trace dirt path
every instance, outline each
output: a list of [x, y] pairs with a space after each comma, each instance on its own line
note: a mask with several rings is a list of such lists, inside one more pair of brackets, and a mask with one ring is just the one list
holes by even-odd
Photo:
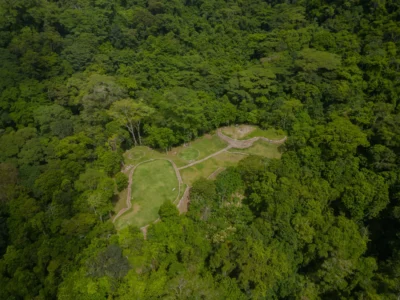
[[126, 203], [126, 207], [121, 209], [114, 218], [112, 222], [114, 223], [118, 218], [132, 207], [131, 198], [131, 190], [133, 179], [133, 175], [136, 168], [142, 164], [157, 160], [165, 160], [170, 162], [174, 169], [176, 176], [178, 180], [178, 194], [174, 202], [178, 200], [180, 195], [181, 187], [183, 183], [180, 173], [176, 165], [172, 160], [166, 159], [150, 159], [133, 166], [132, 165], [126, 166], [125, 171], [130, 170], [128, 178], [128, 182]]
[[154, 159], [150, 159], [142, 162], [134, 166], [126, 166], [126, 170], [127, 170], [131, 169], [129, 173], [128, 180], [127, 194], [126, 203], [126, 207], [121, 209], [114, 218], [112, 222], [114, 223], [120, 216], [132, 207], [131, 198], [131, 189], [133, 178], [133, 174], [135, 170], [139, 165], [152, 161], [154, 161]]
[[207, 177], [207, 179], [215, 179], [217, 175], [226, 169], [227, 168], [222, 167], [218, 167], [220, 168], [216, 168], [218, 169], [216, 170]]
[[[217, 132], [218, 137], [222, 140], [228, 143], [228, 146], [223, 149], [216, 152], [200, 160], [195, 161], [189, 164], [182, 167], [178, 168], [178, 170], [181, 170], [192, 166], [203, 162], [213, 157], [218, 155], [223, 152], [229, 150], [230, 148], [243, 149], [251, 147], [255, 142], [261, 139], [262, 140], [270, 143], [277, 144], [281, 144], [285, 142], [287, 138], [287, 137], [282, 138], [284, 139], [278, 140], [272, 140], [262, 137], [254, 137], [250, 139], [244, 140], [236, 140], [231, 138], [227, 136], [222, 133], [221, 129], [218, 129]], [[244, 154], [246, 153], [239, 152], [237, 153]], [[231, 152], [234, 153], [236, 152]]]
[[178, 170], [181, 170], [192, 166], [203, 162], [213, 157], [218, 155], [223, 152], [228, 150], [233, 147], [230, 145], [225, 148], [214, 153], [200, 160], [196, 161], [193, 162], [189, 164], [182, 167], [178, 168]]
[[243, 155], [247, 156], [251, 154], [248, 153], [235, 151], [228, 151], [229, 153], [240, 154], [238, 155]]
[[[178, 195], [174, 202], [175, 202], [179, 199], [181, 188], [183, 181], [180, 172], [180, 170], [190, 167], [203, 162], [224, 152], [232, 148], [243, 149], [251, 147], [256, 141], [261, 140], [275, 144], [282, 144], [287, 140], [287, 136], [280, 140], [272, 140], [262, 137], [256, 137], [246, 140], [238, 140], [230, 138], [222, 133], [221, 129], [217, 129], [217, 134], [220, 139], [228, 143], [228, 146], [202, 159], [193, 162], [185, 166], [178, 168], [172, 160], [168, 159], [160, 159], [169, 161], [172, 165], [175, 171], [176, 176], [178, 180]], [[129, 165], [125, 166], [123, 172], [129, 172], [128, 188], [126, 202], [127, 207], [120, 210], [114, 218], [112, 222], [114, 223], [120, 216], [132, 207], [131, 198], [131, 190], [134, 172], [137, 167], [142, 164], [159, 159], [149, 159], [136, 165]], [[177, 207], [181, 213], [187, 212], [190, 191], [190, 187], [188, 186], [177, 205]], [[159, 222], [160, 218], [151, 223], [140, 228], [146, 240], [148, 226], [152, 224]], [[221, 171], [219, 168], [209, 176], [209, 178]], [[247, 153], [239, 152], [231, 152], [245, 155], [249, 155]]]
[[184, 193], [179, 202], [177, 205], [177, 207], [180, 213], [186, 213], [188, 209], [189, 196], [190, 192], [190, 188], [188, 185]]

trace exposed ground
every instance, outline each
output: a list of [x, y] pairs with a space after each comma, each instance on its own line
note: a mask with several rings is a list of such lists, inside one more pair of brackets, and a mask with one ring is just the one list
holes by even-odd
[[256, 127], [248, 125], [240, 125], [220, 128], [215, 135], [206, 135], [188, 144], [174, 148], [168, 152], [159, 152], [144, 146], [136, 147], [128, 151], [124, 155], [126, 165], [123, 171], [129, 176], [129, 187], [120, 193], [119, 200], [115, 206], [115, 211], [119, 213], [114, 218], [115, 226], [120, 229], [130, 224], [140, 226], [145, 233], [148, 224], [158, 220], [158, 210], [162, 203], [167, 200], [175, 203], [181, 213], [186, 212], [188, 206], [190, 185], [201, 177], [213, 179], [227, 167], [236, 165], [240, 160], [249, 155], [258, 155], [273, 158], [280, 158], [279, 146], [286, 141], [285, 133], [274, 130], [262, 130]]

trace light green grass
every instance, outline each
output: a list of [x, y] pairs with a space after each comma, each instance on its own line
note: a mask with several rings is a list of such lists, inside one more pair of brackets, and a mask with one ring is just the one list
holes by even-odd
[[257, 155], [265, 157], [270, 158], [280, 159], [282, 154], [279, 150], [280, 145], [275, 144], [271, 144], [265, 141], [260, 140], [256, 142], [250, 148], [244, 149], [229, 149], [229, 152], [233, 152], [232, 153], [236, 152], [245, 153], [251, 155]]
[[183, 182], [189, 185], [192, 185], [192, 183], [201, 178], [206, 178], [209, 176], [219, 168], [224, 167], [234, 166], [242, 159], [247, 156], [239, 154], [227, 152], [224, 152], [220, 154], [205, 161], [201, 163], [185, 169], [180, 170], [182, 176]]
[[260, 136], [261, 137], [278, 140], [284, 138], [286, 135], [284, 131], [271, 128], [269, 129], [264, 130], [259, 128], [257, 128], [246, 136], [244, 139], [247, 139]]
[[189, 148], [183, 149], [183, 150], [179, 152], [178, 156], [183, 159], [187, 161], [191, 161], [197, 159], [200, 153], [196, 148], [191, 147]]
[[240, 125], [238, 126], [228, 126], [222, 128], [222, 133], [225, 135], [238, 140], [244, 140], [249, 139], [255, 137], [265, 137], [271, 139], [276, 139], [276, 140], [284, 138], [287, 134], [283, 131], [272, 128], [266, 129], [262, 129], [258, 127], [250, 125]]
[[217, 136], [215, 135], [206, 135], [190, 143], [190, 147], [197, 149], [199, 152], [199, 156], [195, 160], [199, 160], [208, 156], [226, 147], [228, 145]]
[[[117, 229], [120, 229], [130, 224], [141, 227], [154, 221], [158, 218], [158, 211], [160, 207], [166, 200], [171, 201], [175, 201], [179, 193], [178, 182], [175, 172], [170, 162], [163, 160], [156, 160], [151, 162], [145, 163], [137, 167], [133, 175], [132, 192], [132, 208], [120, 217], [116, 222]], [[139, 205], [139, 210], [137, 209]]]
[[[136, 165], [141, 162], [151, 159], [169, 159], [175, 162], [175, 164], [179, 167], [187, 165], [191, 159], [190, 158], [187, 151], [192, 151], [193, 156], [195, 151], [197, 156], [194, 160], [199, 160], [205, 157], [226, 147], [227, 145], [225, 142], [220, 140], [218, 136], [214, 135], [206, 135], [191, 142], [186, 146], [181, 146], [173, 148], [167, 153], [164, 151], [160, 151], [154, 150], [145, 146], [138, 146], [131, 149], [125, 152], [123, 156], [124, 156], [125, 164], [130, 165]], [[183, 155], [180, 153], [184, 153]]]
[[[135, 147], [124, 153], [125, 165], [136, 165], [143, 163], [137, 167], [133, 176], [132, 191], [132, 208], [121, 216], [115, 223], [118, 230], [130, 224], [140, 227], [149, 224], [158, 218], [158, 212], [159, 208], [165, 200], [174, 201], [175, 205], [182, 196], [187, 185], [192, 185], [194, 181], [202, 177], [207, 178], [218, 169], [236, 165], [242, 159], [252, 154], [272, 158], [280, 158], [279, 145], [270, 144], [264, 141], [257, 141], [252, 147], [245, 149], [231, 149], [192, 167], [180, 170], [181, 175], [184, 183], [180, 190], [180, 196], [178, 197], [178, 182], [172, 165], [164, 159], [172, 160], [178, 167], [182, 167], [194, 160], [200, 160], [226, 147], [228, 145], [216, 135], [205, 135], [184, 146], [174, 147], [169, 153], [154, 150], [144, 146]], [[248, 139], [255, 136], [261, 136], [273, 139], [283, 138], [285, 134], [274, 129], [262, 130], [254, 126], [243, 125], [247, 130], [244, 135], [236, 138], [241, 139]], [[116, 213], [126, 206], [127, 189], [119, 193], [119, 199], [115, 206]], [[237, 126], [222, 128], [224, 135], [239, 134]], [[151, 162], [146, 162], [151, 159], [157, 159]], [[226, 128], [228, 133], [224, 132]]]

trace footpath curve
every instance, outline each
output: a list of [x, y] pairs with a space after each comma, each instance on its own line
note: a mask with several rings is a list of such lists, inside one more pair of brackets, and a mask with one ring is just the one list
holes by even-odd
[[228, 150], [233, 147], [230, 145], [223, 149], [216, 152], [202, 159], [191, 163], [182, 167], [178, 168], [178, 170], [181, 170], [192, 166], [203, 162], [206, 160], [207, 160], [212, 157], [216, 156], [221, 153]]
[[[120, 210], [114, 218], [112, 222], [114, 223], [119, 217], [132, 207], [131, 198], [131, 190], [134, 172], [136, 168], [142, 164], [157, 160], [165, 160], [170, 162], [173, 167], [175, 171], [176, 176], [178, 180], [178, 195], [174, 202], [178, 201], [183, 181], [180, 172], [180, 170], [184, 169], [203, 162], [228, 150], [232, 148], [243, 149], [251, 147], [256, 141], [261, 140], [265, 141], [272, 144], [283, 144], [287, 140], [286, 136], [279, 140], [273, 140], [263, 137], [254, 137], [250, 139], [244, 140], [237, 140], [229, 137], [223, 134], [221, 129], [217, 129], [217, 136], [222, 140], [229, 144], [223, 149], [216, 152], [202, 159], [193, 162], [189, 164], [179, 168], [176, 165], [172, 160], [168, 159], [150, 159], [133, 166], [131, 165], [125, 166], [126, 170], [131, 169], [129, 173], [128, 188], [126, 203], [127, 207]], [[181, 213], [186, 212], [187, 210], [187, 205], [189, 197], [190, 188], [188, 185], [183, 195], [179, 201], [177, 207]], [[152, 224], [159, 222], [160, 217], [151, 223], [140, 228], [146, 238], [147, 228]]]
[[[183, 184], [182, 178], [178, 168], [177, 167], [175, 163], [171, 160], [167, 159], [161, 159], [163, 158], [159, 159], [150, 159], [139, 163], [139, 164], [133, 166], [129, 166], [125, 167], [129, 170], [131, 168], [132, 168], [129, 173], [128, 180], [126, 204], [126, 207], [121, 209], [114, 218], [112, 222], [114, 223], [118, 218], [132, 207], [131, 198], [131, 189], [133, 181], [133, 174], [137, 167], [143, 164], [157, 160], [165, 160], [170, 162], [174, 169], [178, 182], [178, 194], [175, 200], [173, 201], [175, 202], [179, 199], [181, 188]], [[178, 204], [179, 205], [180, 201]]]

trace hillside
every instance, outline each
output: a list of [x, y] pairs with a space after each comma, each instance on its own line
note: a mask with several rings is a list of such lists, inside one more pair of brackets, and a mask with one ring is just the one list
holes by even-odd
[[400, 224], [400, 0], [2, 0], [0, 9], [0, 299], [122, 300], [127, 299], [303, 299], [398, 299], [400, 294], [400, 238], [398, 231]]

